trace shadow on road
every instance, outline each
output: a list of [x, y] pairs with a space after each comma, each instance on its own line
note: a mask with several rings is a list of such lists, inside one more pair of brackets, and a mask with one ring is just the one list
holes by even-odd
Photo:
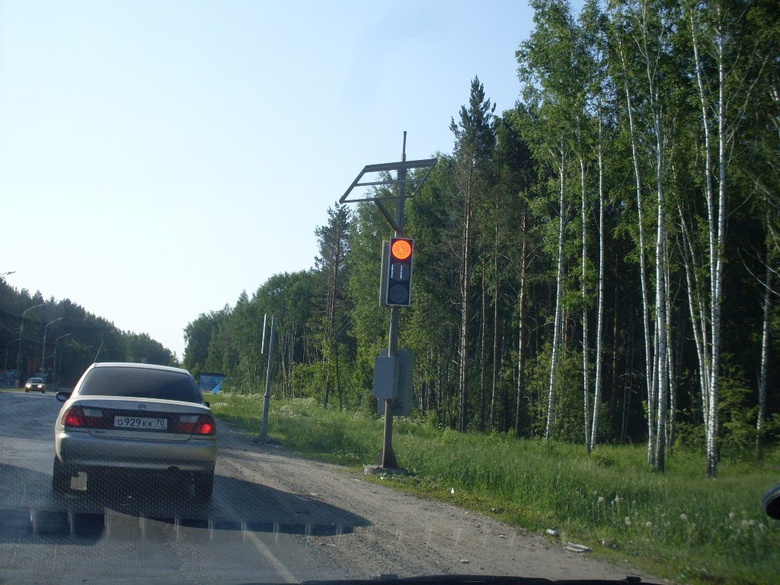
[[317, 497], [294, 494], [224, 476], [216, 476], [213, 499], [209, 502], [197, 500], [192, 494], [190, 484], [180, 477], [164, 476], [91, 478], [83, 475], [73, 480], [71, 493], [61, 495], [50, 492], [51, 475], [15, 466], [0, 465], [0, 473], [10, 484], [28, 489], [37, 484], [35, 491], [41, 492], [43, 483], [49, 490], [40, 503], [29, 508], [0, 509], [0, 542], [51, 543], [90, 544], [106, 536], [121, 534], [124, 539], [144, 539], [152, 532], [163, 533], [164, 537], [174, 537], [184, 531], [201, 531], [206, 538], [218, 531], [266, 533], [308, 536], [335, 536], [351, 532], [356, 527], [369, 525], [368, 521], [353, 513], [320, 501]]

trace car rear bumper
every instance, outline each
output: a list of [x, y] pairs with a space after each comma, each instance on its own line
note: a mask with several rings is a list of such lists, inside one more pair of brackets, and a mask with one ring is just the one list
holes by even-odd
[[215, 465], [217, 442], [214, 437], [202, 438], [191, 438], [185, 441], [163, 441], [94, 437], [88, 431], [58, 430], [55, 445], [57, 458], [72, 471], [94, 468], [108, 468], [146, 470], [168, 470], [172, 469], [191, 472], [213, 472]]

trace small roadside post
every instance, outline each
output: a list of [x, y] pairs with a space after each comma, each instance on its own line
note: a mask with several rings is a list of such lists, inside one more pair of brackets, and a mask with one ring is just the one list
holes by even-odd
[[[406, 161], [406, 131], [404, 131], [402, 160], [398, 162], [369, 165], [364, 167], [341, 198], [338, 203], [374, 202], [394, 231], [393, 241], [385, 243], [380, 281], [380, 305], [390, 307], [389, 339], [387, 352], [377, 358], [374, 381], [374, 393], [380, 403], [379, 411], [384, 411], [384, 428], [382, 454], [376, 472], [401, 472], [392, 446], [393, 419], [400, 394], [399, 387], [408, 383], [404, 391], [411, 393], [411, 369], [413, 361], [410, 353], [397, 348], [400, 319], [400, 309], [411, 305], [411, 263], [414, 251], [413, 241], [405, 236], [405, 201], [416, 194], [420, 187], [427, 179], [436, 163], [436, 158], [410, 161]], [[371, 196], [351, 195], [356, 188], [390, 187], [395, 195], [386, 197], [376, 193]], [[392, 199], [395, 204], [395, 213], [391, 214], [383, 200]], [[408, 172], [418, 169], [428, 169], [419, 176], [408, 175]], [[368, 175], [379, 175], [375, 180], [363, 179]], [[407, 196], [407, 185], [413, 186], [414, 190]], [[390, 249], [398, 241], [398, 247]]]
[[[272, 377], [273, 355], [275, 336], [275, 316], [271, 315], [270, 328], [266, 376], [264, 400], [261, 428], [259, 439], [265, 443], [268, 439], [268, 413], [270, 408], [271, 382]], [[266, 328], [267, 316], [264, 316], [263, 333], [263, 337], [261, 347], [261, 353], [265, 351]]]

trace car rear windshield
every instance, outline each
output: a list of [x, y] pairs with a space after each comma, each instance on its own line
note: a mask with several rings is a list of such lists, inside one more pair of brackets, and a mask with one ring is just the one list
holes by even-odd
[[176, 372], [142, 368], [114, 367], [110, 368], [96, 368], [90, 371], [80, 387], [79, 394], [84, 395], [93, 395], [127, 397], [152, 398], [202, 403], [202, 396], [200, 391], [192, 378], [185, 374]]

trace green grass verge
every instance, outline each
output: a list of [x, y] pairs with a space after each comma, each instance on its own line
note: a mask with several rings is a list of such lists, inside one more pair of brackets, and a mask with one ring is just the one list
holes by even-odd
[[[666, 473], [655, 472], [647, 467], [645, 446], [599, 446], [589, 457], [582, 446], [518, 439], [505, 435], [464, 434], [398, 418], [394, 425], [394, 449], [400, 464], [411, 471], [411, 475], [376, 478], [398, 488], [461, 505], [493, 516], [518, 527], [538, 531], [555, 528], [563, 541], [573, 541], [591, 546], [598, 557], [626, 559], [650, 573], [684, 583], [767, 584], [777, 582], [780, 571], [780, 524], [765, 516], [760, 503], [762, 494], [779, 481], [780, 451], [772, 450], [761, 462], [721, 461], [718, 479], [706, 479], [703, 455], [677, 449], [669, 458]], [[359, 468], [375, 461], [381, 448], [382, 421], [366, 415], [322, 408], [310, 400], [274, 401], [269, 412], [269, 434], [289, 448], [315, 458]], [[257, 434], [263, 405], [260, 396], [220, 395], [209, 397], [217, 417], [228, 419]]]

